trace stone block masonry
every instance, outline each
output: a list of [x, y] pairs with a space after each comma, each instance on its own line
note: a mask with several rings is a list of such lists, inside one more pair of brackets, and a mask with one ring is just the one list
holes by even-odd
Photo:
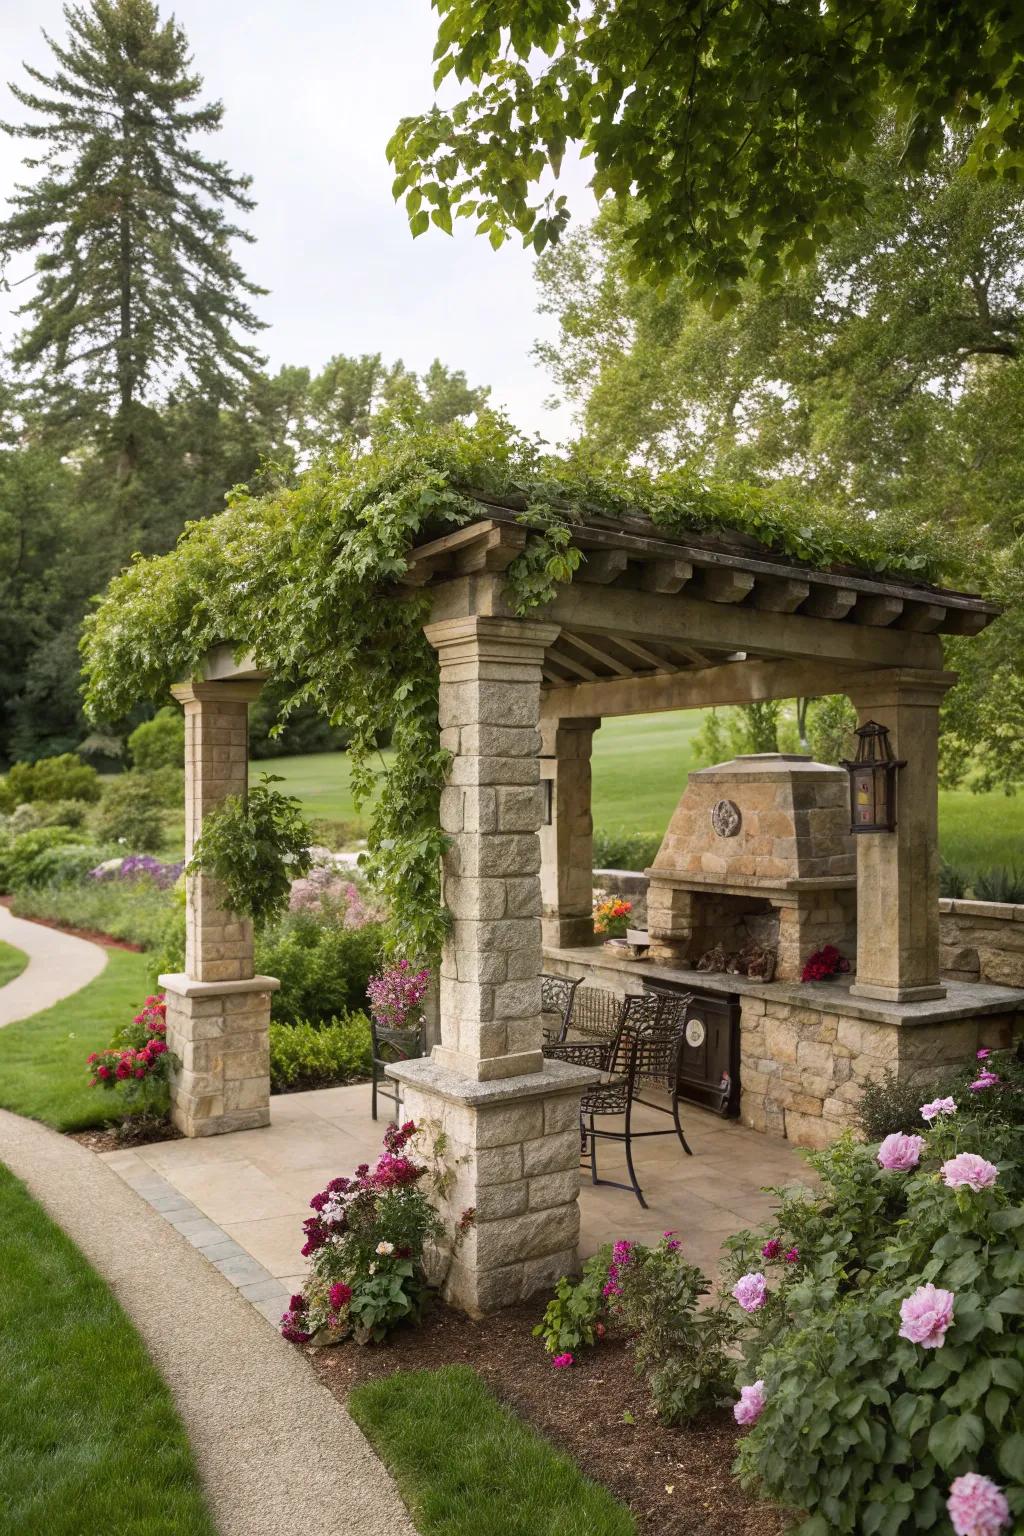
[[945, 898], [939, 901], [940, 963], [944, 977], [962, 981], [978, 981], [1017, 987], [1024, 986], [1024, 905]]

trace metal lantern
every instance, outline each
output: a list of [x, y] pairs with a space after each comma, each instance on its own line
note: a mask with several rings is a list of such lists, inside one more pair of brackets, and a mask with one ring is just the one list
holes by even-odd
[[888, 728], [874, 721], [869, 721], [855, 732], [858, 742], [855, 761], [845, 760], [840, 764], [850, 775], [851, 832], [857, 834], [865, 833], [892, 832], [896, 825], [897, 793], [897, 774], [906, 761], [895, 759], [889, 740]]

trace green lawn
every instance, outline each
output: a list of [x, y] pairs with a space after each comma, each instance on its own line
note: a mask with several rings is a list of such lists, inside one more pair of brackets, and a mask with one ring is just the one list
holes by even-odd
[[111, 948], [104, 972], [80, 991], [43, 1012], [0, 1029], [0, 1107], [43, 1121], [61, 1131], [86, 1129], [120, 1117], [114, 1096], [89, 1087], [84, 1060], [89, 1053], [106, 1047], [115, 1026], [134, 1015], [147, 994], [150, 956]]
[[450, 1365], [434, 1371], [398, 1372], [356, 1388], [348, 1397], [349, 1410], [394, 1475], [420, 1536], [600, 1536], [636, 1536], [631, 1514], [606, 1491], [584, 1477], [575, 1464], [497, 1402], [471, 1367]]
[[15, 979], [24, 970], [29, 958], [20, 950], [4, 942], [0, 942], [0, 987]]
[[[693, 766], [693, 739], [701, 725], [702, 711], [606, 719], [594, 737], [594, 825], [604, 832], [662, 833]], [[940, 843], [944, 857], [970, 871], [1002, 864], [1024, 863], [1024, 793], [1010, 797], [1000, 793], [973, 795], [968, 789], [940, 793]], [[254, 777], [264, 766], [283, 776], [286, 790], [298, 796], [307, 815], [353, 821], [357, 819], [349, 791], [347, 758], [343, 752], [278, 759], [253, 766]]]
[[148, 1357], [142, 1341], [102, 1280], [5, 1167], [0, 1164], [0, 1229], [3, 1233], [3, 1283], [0, 1287], [0, 1335], [3, 1339], [3, 1389], [0, 1404], [0, 1530], [24, 1536], [216, 1536], [187, 1438], [168, 1390]]

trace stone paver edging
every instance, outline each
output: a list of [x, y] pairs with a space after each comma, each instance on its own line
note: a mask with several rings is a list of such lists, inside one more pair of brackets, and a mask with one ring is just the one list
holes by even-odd
[[7, 908], [0, 904], [0, 938], [29, 955], [28, 964], [19, 976], [0, 989], [0, 1027], [19, 1021], [46, 1009], [85, 986], [101, 974], [107, 963], [107, 953], [101, 946], [58, 930], [13, 916]]
[[186, 1425], [220, 1536], [416, 1536], [393, 1481], [345, 1410], [314, 1376], [304, 1359], [272, 1330], [247, 1299], [190, 1241], [88, 1150], [37, 1123], [0, 1110], [0, 1156], [106, 1280], [135, 1325], [171, 1391]]

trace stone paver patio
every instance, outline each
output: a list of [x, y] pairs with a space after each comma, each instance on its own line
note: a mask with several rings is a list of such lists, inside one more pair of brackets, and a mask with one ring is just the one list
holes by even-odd
[[[270, 1126], [211, 1137], [178, 1140], [103, 1155], [103, 1160], [157, 1209], [269, 1319], [276, 1322], [286, 1298], [303, 1280], [301, 1221], [309, 1214], [308, 1201], [329, 1179], [377, 1157], [386, 1121], [371, 1120], [367, 1084], [273, 1097]], [[650, 1208], [644, 1212], [629, 1191], [592, 1185], [585, 1173], [581, 1196], [583, 1257], [615, 1237], [654, 1240], [668, 1227], [679, 1231], [687, 1257], [713, 1275], [724, 1236], [765, 1219], [772, 1205], [761, 1186], [807, 1179], [810, 1171], [791, 1144], [686, 1105], [682, 1115], [694, 1156], [687, 1157], [673, 1136], [635, 1143], [635, 1163]], [[602, 1143], [598, 1171], [613, 1179], [627, 1179], [622, 1148]], [[639, 1127], [662, 1129], [665, 1123], [661, 1116], [643, 1109]]]

